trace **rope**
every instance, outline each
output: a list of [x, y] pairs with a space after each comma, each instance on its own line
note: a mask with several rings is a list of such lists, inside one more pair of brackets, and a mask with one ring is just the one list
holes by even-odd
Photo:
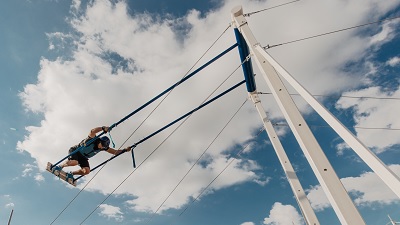
[[[171, 126], [177, 122], [190, 115], [196, 111], [204, 107], [213, 101], [224, 95], [242, 84], [246, 82], [244, 81], [242, 81], [229, 89], [205, 103], [196, 108], [189, 112], [172, 122], [168, 124], [160, 129], [149, 135], [138, 142], [129, 147], [132, 149], [137, 147], [137, 145], [138, 145], [149, 139], [159, 133]], [[108, 162], [122, 154], [123, 152], [120, 153], [112, 157], [98, 166], [92, 169], [92, 171], [96, 169], [100, 166], [107, 163]], [[223, 81], [223, 82], [217, 89], [233, 74], [233, 72], [228, 78]], [[84, 176], [81, 176], [75, 179], [76, 180], [77, 180]], [[209, 95], [208, 99], [210, 97]]]
[[[157, 96], [152, 99], [148, 102], [119, 121], [111, 126], [109, 127], [112, 128], [118, 125], [126, 120], [136, 113], [150, 104], [159, 98], [167, 93], [169, 93], [176, 87], [187, 80], [200, 71], [230, 51], [237, 46], [237, 42], [229, 48], [218, 55], [200, 67], [196, 70], [189, 74], [184, 76], [182, 79], [167, 89]], [[230, 26], [230, 24], [225, 30], [217, 39], [212, 45], [201, 57], [203, 57], [209, 50], [220, 38], [226, 31]], [[196, 63], [200, 61], [202, 59], [200, 58]], [[191, 69], [195, 66], [194, 64]]]
[[[400, 100], [400, 98], [390, 97], [367, 97], [351, 96], [341, 95], [340, 98], [354, 98], [369, 99], [385, 100]], [[319, 95], [315, 95], [315, 96], [319, 96]], [[324, 96], [322, 95], [320, 95], [320, 96]]]
[[[109, 198], [136, 170], [152, 155], [156, 152], [161, 145], [176, 131], [187, 119], [181, 123], [165, 140], [154, 150], [147, 156], [143, 162], [138, 165], [136, 169], [131, 172], [111, 193], [87, 216], [80, 224], [82, 224], [94, 213], [97, 208]], [[195, 109], [181, 117], [177, 120], [175, 121], [177, 122], [185, 117], [186, 117], [198, 110], [209, 104], [219, 98], [233, 90], [241, 85], [245, 83], [245, 81], [243, 80], [215, 97], [204, 103]], [[168, 126], [172, 125], [170, 124], [150, 135], [146, 138], [142, 139], [142, 141], [146, 140], [151, 137], [163, 130]]]
[[[231, 26], [230, 23], [228, 26], [220, 35], [212, 44], [202, 55], [194, 64], [186, 73], [182, 78], [181, 80], [186, 77], [189, 76], [188, 74], [197, 64], [206, 54], [217, 42], [226, 32]], [[129, 139], [131, 138], [136, 131], [140, 128], [161, 104], [170, 94], [173, 90], [174, 88], [170, 90], [170, 91], [156, 106], [149, 114], [138, 126], [130, 135], [128, 138]], [[123, 143], [123, 144], [124, 145], [126, 142]]]
[[[139, 144], [170, 126], [174, 123], [178, 122], [180, 120], [186, 116], [189, 116], [164, 139], [135, 169], [103, 200], [82, 222], [80, 223], [82, 224], [97, 210], [99, 206], [105, 202], [126, 180], [152, 155], [156, 152], [161, 145], [178, 129], [187, 121], [192, 114], [194, 112], [200, 109], [206, 105], [208, 105], [208, 104], [229, 92], [242, 84], [246, 82], [244, 80], [217, 96], [205, 103], [204, 103], [200, 106], [171, 123], [164, 127], [138, 142], [131, 146], [135, 147]], [[220, 87], [241, 67], [244, 63], [250, 59], [250, 55], [249, 55], [219, 86], [205, 99], [207, 99]]]
[[[231, 160], [227, 165], [202, 191], [184, 210], [177, 216], [179, 216], [183, 215], [189, 207], [201, 197], [201, 196], [211, 185], [231, 164], [237, 158], [235, 158]], [[400, 129], [395, 128], [375, 128], [359, 127], [355, 127], [353, 128], [364, 129], [374, 129], [393, 130], [400, 130]], [[249, 144], [245, 146], [242, 150], [237, 153], [236, 157], [240, 157], [240, 155], [250, 144], [249, 142]], [[286, 124], [272, 124], [275, 126], [289, 126]], [[375, 98], [378, 99], [391, 99], [400, 100], [400, 99], [396, 98]], [[345, 97], [356, 98], [367, 98], [369, 97], [359, 97], [347, 96]], [[325, 126], [311, 125], [309, 126], [320, 127], [331, 127], [329, 126]], [[265, 128], [262, 128], [256, 137], [258, 137], [264, 129]], [[272, 94], [270, 93], [261, 93], [261, 92], [258, 94]], [[322, 95], [313, 95], [316, 96], [324, 96]], [[299, 95], [297, 94], [292, 94], [295, 95]], [[371, 97], [369, 98], [374, 98], [375, 97]]]
[[301, 0], [297, 0], [293, 1], [285, 3], [275, 6], [268, 8], [267, 8], [257, 11], [249, 13], [243, 14], [244, 17], [249, 17], [254, 14], [268, 10], [275, 8], [276, 8], [286, 5], [300, 1]]
[[[220, 54], [215, 57], [211, 60], [190, 74], [188, 76], [187, 74], [178, 82], [171, 86], [163, 92], [145, 104], [140, 107], [118, 122], [113, 125], [114, 127], [123, 122], [130, 117], [157, 99], [165, 94], [167, 94], [157, 105], [150, 113], [139, 125], [130, 135], [124, 142], [122, 145], [123, 146], [133, 135], [145, 122], [153, 113], [160, 105], [169, 95], [173, 90], [176, 87], [209, 65], [230, 51], [238, 45], [236, 43], [229, 48]], [[212, 45], [211, 47], [206, 50], [206, 51], [201, 57], [195, 64], [197, 64], [201, 59], [220, 38], [226, 31], [229, 27], [230, 26], [228, 26]], [[119, 156], [121, 154], [119, 154], [112, 157], [106, 161], [92, 169], [92, 171], [96, 170], [98, 167], [106, 163]], [[75, 181], [79, 179], [84, 176], [81, 176], [75, 179]], [[131, 146], [131, 148], [135, 148], [137, 144]], [[194, 64], [189, 71], [187, 73], [195, 66]], [[132, 153], [132, 159], [133, 157], [133, 151]]]
[[[350, 98], [367, 99], [385, 100], [400, 100], [400, 98], [394, 97], [380, 97], [362, 96], [353, 96], [341, 95], [340, 98]], [[318, 97], [330, 97], [332, 96], [326, 95], [313, 95], [311, 96]], [[258, 92], [258, 94], [271, 94], [273, 93], [267, 92]], [[300, 96], [300, 94], [289, 94], [292, 95]]]
[[[100, 205], [104, 203], [117, 189], [131, 176], [135, 171], [153, 155], [166, 140], [176, 132], [190, 117], [191, 116], [189, 116], [167, 136], [151, 153], [137, 166], [135, 170], [134, 170], [117, 186], [101, 203], [84, 219], [81, 224], [87, 220], [97, 209]], [[205, 99], [207, 99], [220, 87], [225, 83], [225, 81], [235, 73], [242, 65], [245, 61], [243, 61], [224, 81]], [[203, 102], [204, 103], [206, 100], [203, 101]]]
[[[215, 182], [218, 178], [236, 159], [237, 158], [233, 158], [221, 171], [210, 183], [206, 186], [192, 202], [187, 205], [178, 216], [179, 216], [183, 215], [190, 206], [201, 197], [202, 194]], [[240, 150], [235, 156], [236, 157], [241, 158], [240, 154], [246, 150], [250, 145], [251, 144], [250, 142]], [[255, 137], [256, 139], [264, 130], [264, 128], [261, 128], [259, 132]]]
[[[200, 109], [213, 101], [217, 98], [218, 98], [221, 96], [217, 96], [205, 104], [204, 104], [193, 110], [184, 115], [172, 122], [160, 129], [144, 138], [138, 142], [137, 142], [129, 147], [132, 149], [133, 149], [137, 147], [137, 145], [141, 144], [143, 142], [159, 133], [184, 118], [196, 111]], [[119, 153], [119, 154], [112, 157], [106, 161], [92, 169], [92, 171], [96, 169], [102, 165], [105, 164], [115, 158], [122, 154], [123, 153]], [[231, 76], [232, 76], [233, 73], [231, 73], [223, 82], [217, 89]], [[244, 62], [248, 61], [249, 60], [249, 56], [247, 56]], [[83, 175], [79, 177], [74, 180], [77, 180], [84, 176]], [[223, 95], [227, 93], [225, 92], [221, 94], [219, 95]], [[230, 90], [232, 89], [228, 89], [228, 93]], [[133, 157], [133, 151], [132, 153], [132, 159]], [[134, 168], [135, 166], [135, 162], [133, 162], [134, 164]], [[246, 81], [242, 81], [243, 83]], [[236, 68], [235, 72], [237, 70]], [[214, 90], [213, 94], [215, 92]], [[124, 144], [126, 142], [125, 140]]]
[[[168, 88], [158, 95], [132, 112], [116, 123], [112, 124], [109, 128], [109, 132], [110, 131], [115, 127], [129, 118], [149, 105], [162, 96], [171, 91], [176, 87], [183, 83], [203, 69], [221, 57], [229, 52], [239, 44], [236, 43], [206, 63], [190, 74], [186, 76], [176, 83]], [[82, 145], [74, 151], [53, 165], [51, 168], [57, 165], [66, 159], [70, 156], [76, 153], [82, 149]], [[106, 132], [103, 131], [102, 133], [96, 136], [87, 143], [88, 145], [92, 143], [102, 135]], [[157, 105], [156, 109], [159, 106]]]
[[[380, 127], [363, 127], [356, 126], [352, 127], [345, 127], [348, 128], [362, 129], [373, 130], [385, 130], [396, 131], [400, 131], [400, 128], [396, 128]], [[308, 125], [311, 127], [318, 127], [327, 128], [331, 128], [331, 126], [321, 125]], [[272, 124], [275, 126], [290, 126], [287, 124]]]
[[195, 162], [191, 167], [181, 179], [178, 183], [173, 189], [159, 206], [152, 214], [152, 218], [151, 216], [146, 224], [151, 221], [164, 204], [170, 197], [175, 191], [178, 187], [192, 170], [193, 169], [195, 165], [197, 165], [200, 160], [205, 154], [209, 149], [211, 146], [217, 139], [220, 135], [230, 123], [237, 114], [242, 108], [247, 101], [247, 99], [246, 99], [237, 110], [231, 117], [225, 125], [220, 131], [217, 135], [207, 147]]
[[264, 50], [269, 49], [275, 47], [293, 43], [310, 39], [327, 35], [331, 34], [348, 30], [370, 25], [383, 22], [386, 21], [394, 20], [400, 18], [400, 16], [396, 16], [398, 17], [393, 17], [385, 19], [372, 22], [364, 24], [354, 26], [341, 29], [320, 34], [308, 37], [295, 40], [282, 43], [273, 45], [268, 45], [262, 48], [266, 49]]
[[[203, 65], [201, 69], [200, 68], [188, 75], [187, 73], [195, 67], [195, 66], [217, 42], [229, 28], [232, 25], [228, 25], [228, 26], [216, 40], [212, 44], [195, 63], [187, 72], [182, 79], [171, 87], [169, 92], [167, 96], [165, 96], [162, 100], [152, 111], [141, 123], [123, 143], [119, 149], [124, 145], [141, 126], [158, 107], [166, 98], [174, 88], [185, 81], [199, 71], [213, 62], [217, 59], [225, 54], [237, 46], [237, 44], [232, 46], [209, 62]], [[117, 157], [121, 154], [118, 154], [113, 156], [109, 159], [102, 164], [104, 164], [84, 186], [75, 196], [64, 208], [50, 224], [50, 225], [54, 223], [61, 215], [72, 203], [88, 185], [106, 165], [110, 161], [116, 157]], [[127, 116], [111, 126], [110, 132], [112, 128], [123, 122], [131, 116], [139, 111], [163, 95], [159, 95], [154, 98], [149, 102], [145, 105], [131, 113]], [[92, 142], [106, 132], [102, 132], [102, 133], [91, 140]], [[67, 156], [54, 165], [56, 165], [64, 160], [70, 156]], [[79, 148], [74, 152], [70, 154], [73, 154], [80, 150]]]
[[[356, 96], [349, 96], [343, 95], [339, 97], [348, 98], [369, 99], [384, 100], [400, 100], [400, 98], [390, 97], [374, 97]], [[396, 128], [378, 127], [362, 127], [354, 126], [355, 129], [361, 129], [380, 130], [389, 130], [396, 131], [400, 130], [400, 128]], [[327, 128], [331, 126], [317, 125], [311, 125], [309, 126], [316, 127], [325, 127]], [[269, 95], [273, 93], [268, 92], [258, 92], [258, 94], [267, 94]], [[286, 124], [272, 124], [275, 126], [289, 126]], [[325, 95], [313, 95], [312, 96], [325, 97], [329, 97], [331, 96]], [[289, 94], [292, 95], [300, 96], [300, 94]], [[349, 129], [354, 127], [346, 127], [349, 128]]]
[[[172, 122], [160, 129], [152, 134], [148, 135], [148, 136], [137, 142], [133, 145], [130, 147], [135, 147], [148, 139], [162, 131], [182, 119], [205, 106], [221, 96], [225, 94], [230, 91], [230, 90], [235, 88], [243, 83], [245, 83], [245, 80], [241, 82], [232, 87], [226, 91], [215, 97], [207, 102], [205, 102], [203, 101], [202, 105], [189, 112]], [[207, 99], [229, 79], [237, 70], [240, 67], [251, 58], [249, 54], [245, 59], [229, 76], [207, 97]]]

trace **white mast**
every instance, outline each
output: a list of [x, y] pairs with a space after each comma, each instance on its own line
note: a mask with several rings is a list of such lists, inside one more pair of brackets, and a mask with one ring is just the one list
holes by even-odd
[[254, 58], [263, 74], [263, 76], [285, 117], [296, 138], [300, 145], [318, 180], [326, 194], [333, 208], [342, 224], [352, 225], [356, 224], [361, 225], [365, 223], [336, 174], [315, 138], [281, 80], [277, 72], [264, 55], [266, 55], [264, 50], [257, 41], [251, 31], [243, 15], [242, 7], [239, 6], [232, 9], [232, 15], [234, 22], [246, 41]]
[[294, 194], [296, 200], [299, 206], [304, 219], [307, 225], [318, 225], [320, 224], [303, 189], [288, 157], [271, 122], [268, 117], [262, 105], [256, 90], [256, 84], [254, 78], [254, 74], [251, 62], [249, 53], [249, 49], [245, 40], [236, 27], [234, 30], [238, 45], [239, 54], [242, 62], [242, 67], [244, 75], [246, 82], [247, 89], [249, 96], [256, 108], [258, 112], [262, 122], [280, 162], [285, 173], [287, 179]]

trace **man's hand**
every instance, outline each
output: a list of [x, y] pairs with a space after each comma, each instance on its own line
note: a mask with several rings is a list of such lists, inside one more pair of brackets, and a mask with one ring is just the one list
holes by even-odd
[[105, 126], [102, 126], [102, 131], [106, 133], [109, 131], [109, 127]]
[[132, 148], [131, 147], [127, 147], [123, 150], [126, 152], [132, 151], [131, 150]]
[[101, 126], [103, 127], [98, 127], [91, 129], [91, 130], [88, 136], [92, 138], [96, 136], [97, 133], [103, 131], [105, 133], [107, 133], [109, 131], [109, 127], [105, 126]]

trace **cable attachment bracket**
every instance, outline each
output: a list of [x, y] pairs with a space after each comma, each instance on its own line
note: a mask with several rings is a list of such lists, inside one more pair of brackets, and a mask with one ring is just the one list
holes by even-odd
[[133, 167], [134, 168], [136, 168], [136, 166], [134, 154], [134, 147], [135, 149], [137, 145], [135, 144], [131, 146], [130, 145], [132, 159]]

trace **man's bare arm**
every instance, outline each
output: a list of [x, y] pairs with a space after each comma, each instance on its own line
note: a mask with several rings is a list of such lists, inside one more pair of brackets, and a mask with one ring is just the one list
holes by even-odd
[[112, 148], [109, 148], [108, 147], [107, 152], [111, 154], [116, 155], [122, 152], [129, 151], [132, 149], [130, 147], [126, 147], [126, 148], [120, 150], [116, 150]]
[[103, 126], [101, 127], [97, 127], [92, 129], [89, 134], [89, 137], [93, 138], [94, 137], [95, 137], [98, 132], [103, 131], [106, 133], [108, 132], [109, 128], [110, 127]]

